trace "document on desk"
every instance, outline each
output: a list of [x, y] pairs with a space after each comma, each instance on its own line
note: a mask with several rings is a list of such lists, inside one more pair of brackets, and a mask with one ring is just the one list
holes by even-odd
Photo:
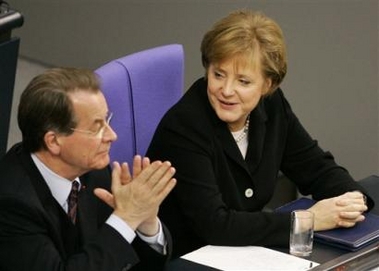
[[285, 271], [285, 270], [292, 271], [301, 271], [308, 270], [318, 265], [318, 263], [267, 248], [255, 246], [234, 247], [226, 246], [214, 246], [208, 245], [185, 255], [181, 258], [191, 261], [225, 271], [251, 271], [255, 270], [264, 271], [272, 271], [276, 270]]

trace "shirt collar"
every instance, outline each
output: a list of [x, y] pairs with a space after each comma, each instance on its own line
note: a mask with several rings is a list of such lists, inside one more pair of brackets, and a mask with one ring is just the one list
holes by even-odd
[[[46, 182], [53, 196], [57, 201], [62, 208], [67, 211], [67, 199], [72, 187], [72, 181], [69, 180], [60, 176], [47, 167], [35, 154], [31, 154], [31, 157], [36, 165], [42, 176]], [[79, 189], [80, 191], [81, 184], [79, 178], [74, 179], [79, 182]]]

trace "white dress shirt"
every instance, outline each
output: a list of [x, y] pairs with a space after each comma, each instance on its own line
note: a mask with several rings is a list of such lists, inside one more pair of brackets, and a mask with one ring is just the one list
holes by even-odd
[[[67, 201], [73, 182], [58, 175], [48, 168], [35, 154], [31, 154], [31, 156], [42, 176], [46, 182], [53, 196], [62, 207], [67, 214], [68, 210], [68, 203]], [[117, 215], [111, 214], [106, 223], [112, 227], [122, 235], [128, 243], [132, 243], [136, 236], [136, 234], [130, 226]], [[166, 247], [166, 242], [161, 223], [159, 220], [159, 231], [156, 235], [152, 236], [146, 236], [141, 233], [137, 231], [137, 233], [142, 240], [149, 244], [152, 248], [161, 253], [164, 254], [166, 253], [165, 245]], [[74, 180], [79, 181], [79, 192], [81, 188], [81, 183], [79, 177]]]

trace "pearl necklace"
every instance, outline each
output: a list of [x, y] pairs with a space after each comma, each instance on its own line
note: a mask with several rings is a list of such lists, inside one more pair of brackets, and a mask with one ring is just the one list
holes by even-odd
[[250, 115], [248, 115], [248, 116], [245, 123], [242, 133], [238, 135], [235, 139], [235, 141], [237, 144], [245, 138], [248, 132], [249, 128], [249, 119]]

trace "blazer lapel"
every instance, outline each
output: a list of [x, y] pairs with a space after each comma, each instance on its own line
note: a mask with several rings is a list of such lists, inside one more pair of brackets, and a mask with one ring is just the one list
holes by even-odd
[[33, 200], [35, 205], [39, 207], [46, 216], [46, 223], [49, 224], [49, 232], [57, 247], [57, 248], [64, 257], [66, 253], [64, 248], [63, 241], [61, 236], [60, 207], [52, 195], [45, 181], [32, 160], [29, 153], [22, 150], [20, 159], [25, 169], [30, 177], [30, 180], [38, 199], [33, 199], [33, 192], [31, 192], [31, 200]]
[[214, 120], [216, 127], [216, 132], [217, 136], [221, 142], [223, 148], [226, 154], [237, 163], [242, 167], [251, 175], [257, 167], [262, 157], [263, 148], [264, 144], [264, 140], [266, 132], [266, 127], [265, 123], [267, 119], [267, 115], [265, 111], [263, 100], [261, 100], [257, 106], [250, 114], [250, 122], [248, 139], [249, 143], [245, 161], [237, 145], [234, 140], [232, 135], [227, 127], [226, 123], [219, 120], [215, 114]]
[[113, 209], [96, 197], [93, 192], [95, 188], [101, 188], [106, 189], [110, 192], [110, 168], [108, 167], [105, 169], [96, 171], [92, 171], [80, 177], [82, 185], [81, 189], [79, 193], [78, 204], [78, 214], [80, 233], [81, 239], [83, 243], [87, 243], [96, 235], [98, 230], [104, 223], [111, 213], [112, 213]]
[[226, 124], [222, 122], [219, 123], [216, 129], [216, 133], [226, 154], [232, 159], [243, 167], [247, 169], [241, 153], [240, 152], [236, 143], [235, 142], [233, 137]]
[[97, 205], [95, 200], [90, 198], [94, 197], [93, 192], [87, 185], [87, 177], [81, 177], [80, 179], [82, 183], [82, 187], [79, 194], [78, 205], [78, 218], [81, 235], [81, 239], [83, 243], [88, 243], [92, 237], [92, 236], [96, 235], [98, 228]]
[[267, 116], [264, 105], [264, 100], [261, 100], [257, 106], [250, 114], [249, 136], [248, 137], [249, 142], [246, 157], [246, 162], [248, 166], [250, 172], [253, 173], [259, 164], [261, 160], [263, 151], [264, 142], [266, 131], [266, 124]]

